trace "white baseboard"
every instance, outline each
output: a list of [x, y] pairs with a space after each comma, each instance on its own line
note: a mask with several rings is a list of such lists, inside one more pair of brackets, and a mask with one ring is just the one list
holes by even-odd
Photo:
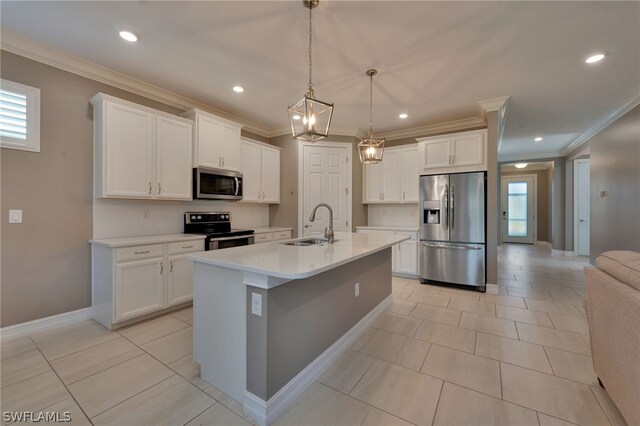
[[574, 257], [575, 255], [574, 251], [568, 251], [552, 249], [552, 254], [554, 255], [569, 256]]
[[243, 406], [244, 412], [262, 426], [271, 424], [292, 403], [344, 352], [353, 344], [356, 340], [374, 321], [380, 315], [392, 304], [393, 298], [389, 295], [331, 346], [315, 359], [266, 402], [249, 391], [245, 391], [245, 400]]
[[78, 322], [92, 318], [92, 307], [85, 308], [52, 316], [14, 325], [0, 328], [0, 340], [2, 342], [58, 327]]

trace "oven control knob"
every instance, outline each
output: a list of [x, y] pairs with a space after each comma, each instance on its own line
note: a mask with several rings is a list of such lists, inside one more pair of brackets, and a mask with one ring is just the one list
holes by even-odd
[[196, 219], [196, 217], [197, 216], [193, 215], [192, 214], [191, 219]]
[[225, 215], [225, 219], [229, 219], [229, 215]]
[[198, 214], [197, 219], [201, 219], [203, 217], [199, 215]]

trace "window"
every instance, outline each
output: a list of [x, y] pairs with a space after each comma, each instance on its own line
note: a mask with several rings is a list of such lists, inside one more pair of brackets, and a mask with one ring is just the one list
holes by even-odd
[[40, 89], [1, 79], [0, 84], [0, 147], [29, 151], [40, 152]]

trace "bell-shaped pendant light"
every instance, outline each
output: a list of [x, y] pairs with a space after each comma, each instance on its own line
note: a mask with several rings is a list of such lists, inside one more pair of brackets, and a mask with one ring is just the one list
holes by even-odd
[[378, 163], [382, 161], [384, 146], [386, 139], [384, 138], [377, 138], [373, 130], [372, 121], [372, 109], [373, 102], [372, 98], [373, 76], [377, 74], [377, 70], [373, 69], [366, 70], [366, 74], [370, 79], [370, 121], [369, 130], [365, 138], [360, 141], [358, 145], [360, 159], [363, 164], [371, 164]]
[[303, 5], [309, 9], [309, 77], [308, 88], [303, 98], [294, 105], [288, 108], [289, 116], [293, 137], [299, 140], [314, 142], [326, 138], [329, 133], [329, 129], [333, 111], [333, 104], [318, 100], [315, 96], [312, 84], [312, 9], [318, 6], [320, 0], [303, 0]]

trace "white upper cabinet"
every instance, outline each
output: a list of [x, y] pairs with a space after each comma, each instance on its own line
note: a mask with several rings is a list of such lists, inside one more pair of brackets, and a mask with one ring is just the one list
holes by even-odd
[[242, 202], [277, 204], [280, 203], [280, 149], [261, 143], [243, 139], [241, 143], [241, 171], [243, 174], [243, 197]]
[[382, 162], [378, 164], [363, 164], [363, 203], [375, 204], [373, 203], [413, 203], [418, 201], [418, 184], [419, 178], [417, 152], [417, 146], [397, 147], [385, 149]]
[[413, 203], [419, 202], [419, 167], [418, 146], [412, 146], [412, 147], [401, 150], [400, 171], [401, 176], [402, 202]]
[[194, 120], [193, 141], [193, 167], [204, 167], [238, 171], [240, 170], [241, 150], [241, 131], [242, 125], [193, 108], [181, 115]]
[[181, 199], [188, 200], [192, 199], [192, 177], [191, 168], [192, 124], [166, 117], [156, 117], [156, 148], [157, 198], [176, 200]]
[[152, 109], [103, 94], [98, 94], [90, 100], [94, 107], [94, 193], [97, 198], [115, 198], [191, 200], [192, 169], [191, 164], [192, 124], [190, 120]]
[[419, 168], [421, 174], [433, 174], [454, 172], [487, 171], [487, 130], [477, 130], [453, 134], [422, 138], [416, 139], [419, 143]]

